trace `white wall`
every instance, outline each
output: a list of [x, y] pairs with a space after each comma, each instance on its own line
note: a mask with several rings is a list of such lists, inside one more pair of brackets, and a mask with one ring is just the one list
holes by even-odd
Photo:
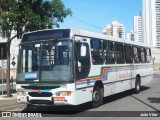
[[[10, 52], [11, 56], [10, 63], [11, 73], [11, 77], [12, 75], [14, 79], [16, 76], [17, 62], [18, 52], [19, 48], [19, 44], [21, 40], [22, 39], [18, 39], [16, 38], [12, 40], [10, 48]], [[4, 73], [6, 71], [7, 65], [7, 60], [0, 60], [0, 67], [3, 67]], [[2, 32], [0, 29], [0, 43], [5, 42], [7, 42], [7, 38], [2, 37]], [[15, 57], [14, 61], [16, 62], [16, 65], [14, 66], [11, 64], [13, 60], [12, 61], [13, 57]], [[17, 33], [14, 31], [13, 31], [12, 32], [11, 36], [13, 36]]]

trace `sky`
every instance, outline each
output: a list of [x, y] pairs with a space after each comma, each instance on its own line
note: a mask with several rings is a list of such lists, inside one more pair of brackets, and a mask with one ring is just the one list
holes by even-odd
[[65, 18], [63, 23], [60, 24], [60, 28], [73, 28], [85, 30], [100, 33], [102, 33], [103, 29], [107, 26], [105, 25], [111, 24], [112, 20], [116, 19], [119, 23], [124, 24], [126, 30], [126, 34], [127, 33], [133, 30], [133, 20], [134, 16], [139, 16], [142, 9], [142, 0], [62, 0], [66, 8], [70, 8], [72, 12], [72, 16], [67, 16], [67, 18]]

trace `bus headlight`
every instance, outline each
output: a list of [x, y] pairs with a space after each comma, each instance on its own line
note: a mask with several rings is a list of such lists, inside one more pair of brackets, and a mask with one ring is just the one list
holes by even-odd
[[60, 92], [58, 92], [60, 91], [56, 92], [56, 96], [60, 96]]
[[61, 94], [62, 96], [66, 96], [67, 95], [65, 91], [62, 91]]
[[70, 96], [71, 95], [71, 91], [58, 91], [57, 93], [56, 91], [56, 96]]

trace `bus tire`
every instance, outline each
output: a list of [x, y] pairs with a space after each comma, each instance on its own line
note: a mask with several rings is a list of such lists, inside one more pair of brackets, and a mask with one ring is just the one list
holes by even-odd
[[104, 92], [104, 89], [102, 88], [100, 89], [101, 95], [101, 103], [99, 104], [103, 105]]
[[101, 90], [102, 91], [98, 86], [96, 86], [93, 91], [92, 98], [92, 107], [95, 108], [100, 106], [103, 102], [102, 97], [103, 99], [102, 94]]
[[135, 86], [135, 91], [134, 89], [135, 94], [136, 94], [140, 93], [141, 89], [141, 86], [140, 77], [136, 77]]

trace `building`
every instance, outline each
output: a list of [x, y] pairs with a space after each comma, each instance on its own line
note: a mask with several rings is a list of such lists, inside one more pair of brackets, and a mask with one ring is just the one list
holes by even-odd
[[160, 0], [156, 0], [155, 3], [156, 19], [156, 40], [155, 45], [156, 47], [160, 47]]
[[[0, 31], [0, 79], [3, 79], [1, 78], [5, 79], [6, 72], [7, 66], [7, 60], [6, 51], [6, 47], [7, 41], [6, 32], [5, 32], [1, 30]], [[18, 51], [19, 47], [18, 47], [21, 40], [22, 39], [18, 39], [16, 38], [12, 40], [10, 48], [10, 61], [12, 64], [12, 61], [15, 61], [16, 64], [14, 65], [10, 64], [10, 68], [11, 72], [10, 71], [10, 76], [13, 76], [14, 80], [16, 78], [16, 74], [17, 64]], [[12, 31], [11, 36], [17, 35], [16, 34], [16, 32], [14, 31]]]
[[134, 41], [139, 42], [143, 42], [142, 37], [142, 21], [141, 16], [134, 16]]
[[154, 65], [155, 64], [160, 66], [160, 59], [159, 55], [160, 51], [160, 0], [143, 0], [143, 12], [142, 17], [143, 25], [142, 23], [143, 30], [142, 28], [143, 34], [143, 38], [146, 42], [147, 43], [151, 45], [152, 47], [152, 57], [154, 61]]
[[[156, 11], [155, 13], [156, 4], [155, 4], [157, 0], [143, 0], [142, 13], [142, 28], [143, 26], [142, 32], [143, 32], [142, 36], [145, 43], [149, 44], [154, 47], [158, 47], [157, 44], [158, 46], [157, 41], [158, 41], [156, 37], [156, 13], [155, 15]], [[160, 48], [160, 45], [159, 46]]]
[[127, 40], [132, 41], [134, 41], [134, 32], [132, 31], [128, 33], [127, 34]]
[[125, 29], [124, 25], [119, 23], [117, 20], [113, 20], [111, 24], [107, 25], [105, 29], [104, 27], [103, 34], [110, 35], [114, 37], [122, 38], [125, 39]]

